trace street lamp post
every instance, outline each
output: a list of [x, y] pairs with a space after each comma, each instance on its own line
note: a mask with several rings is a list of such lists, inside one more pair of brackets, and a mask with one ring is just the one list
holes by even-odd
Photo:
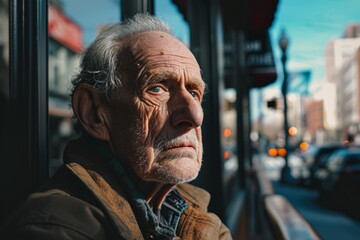
[[281, 56], [281, 60], [283, 71], [283, 80], [282, 89], [284, 110], [284, 127], [285, 145], [284, 147], [286, 151], [286, 153], [284, 157], [285, 162], [284, 166], [281, 171], [280, 181], [283, 183], [287, 183], [290, 178], [290, 168], [288, 163], [289, 141], [289, 135], [288, 131], [289, 127], [288, 123], [287, 106], [288, 77], [287, 68], [286, 70], [287, 54], [287, 50], [289, 42], [285, 29], [283, 29], [280, 36], [279, 40], [279, 44], [281, 51], [282, 55]]

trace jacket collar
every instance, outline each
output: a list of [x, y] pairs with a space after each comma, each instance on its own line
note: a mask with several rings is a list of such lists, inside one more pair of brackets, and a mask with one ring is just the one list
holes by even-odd
[[142, 234], [146, 237], [150, 235], [158, 239], [175, 236], [175, 231], [181, 214], [187, 209], [188, 205], [180, 196], [176, 191], [170, 193], [164, 202], [162, 213], [165, 217], [161, 218], [157, 217], [147, 203], [145, 199], [137, 190], [133, 180], [125, 170], [121, 164], [120, 160], [116, 158], [104, 142], [99, 141], [86, 134], [80, 138], [70, 143], [67, 147], [64, 154], [64, 161], [68, 167], [93, 193], [106, 210], [116, 226], [115, 216], [128, 223], [126, 225], [130, 226], [131, 230], [138, 234]]

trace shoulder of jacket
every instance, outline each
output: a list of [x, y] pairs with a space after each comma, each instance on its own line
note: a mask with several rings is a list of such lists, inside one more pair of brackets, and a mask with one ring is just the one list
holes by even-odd
[[[6, 231], [14, 232], [25, 229], [34, 233], [41, 233], [43, 227], [52, 226], [63, 229], [62, 231], [74, 232], [79, 235], [88, 237], [90, 239], [104, 239], [99, 236], [105, 236], [105, 232], [103, 226], [106, 221], [104, 214], [100, 210], [95, 207], [60, 190], [55, 189], [44, 192], [32, 193], [24, 203], [14, 214], [7, 225], [9, 229]], [[93, 237], [97, 236], [101, 238]]]
[[181, 196], [186, 200], [190, 207], [182, 214], [181, 219], [179, 223], [179, 236], [183, 239], [224, 239], [228, 240], [232, 239], [229, 229], [225, 226], [217, 215], [213, 213], [208, 212], [207, 209], [210, 199], [210, 194], [205, 190], [201, 188], [194, 186], [190, 184], [179, 184], [176, 188]]
[[207, 191], [203, 189], [187, 183], [183, 184], [178, 184], [176, 187], [182, 197], [193, 207], [198, 208], [205, 212], [207, 211], [207, 208], [210, 201], [210, 195]]

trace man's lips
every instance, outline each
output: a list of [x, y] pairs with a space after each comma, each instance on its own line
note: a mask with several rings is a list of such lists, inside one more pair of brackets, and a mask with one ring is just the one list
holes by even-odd
[[199, 147], [199, 143], [197, 138], [195, 134], [189, 134], [185, 135], [179, 136], [175, 138], [166, 138], [164, 137], [160, 138], [159, 137], [155, 143], [155, 148], [159, 151], [177, 150], [180, 151], [193, 151], [197, 152]]
[[172, 144], [164, 147], [165, 152], [166, 150], [179, 149], [183, 149], [190, 148], [196, 150], [196, 144], [190, 143], [182, 143], [178, 144]]

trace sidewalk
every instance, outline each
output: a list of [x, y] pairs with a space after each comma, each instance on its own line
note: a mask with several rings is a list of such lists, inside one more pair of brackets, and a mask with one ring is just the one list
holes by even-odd
[[351, 240], [360, 239], [360, 222], [352, 219], [340, 212], [330, 210], [320, 205], [317, 201], [317, 192], [312, 190], [300, 187], [280, 184], [278, 181], [272, 181], [275, 193], [285, 196], [298, 211], [312, 226], [319, 235], [325, 240]]
[[[284, 164], [284, 160], [278, 157], [274, 158], [264, 155], [258, 154], [255, 159], [257, 166], [260, 167], [271, 181], [274, 193], [284, 196], [292, 205], [306, 220], [324, 240], [355, 240], [360, 239], [360, 222], [353, 219], [344, 214], [344, 213], [329, 209], [319, 204], [317, 200], [318, 194], [315, 190], [309, 189], [293, 184], [288, 184], [284, 185], [279, 182], [280, 172]], [[289, 156], [289, 164], [294, 174], [299, 166], [299, 161], [293, 156]]]

